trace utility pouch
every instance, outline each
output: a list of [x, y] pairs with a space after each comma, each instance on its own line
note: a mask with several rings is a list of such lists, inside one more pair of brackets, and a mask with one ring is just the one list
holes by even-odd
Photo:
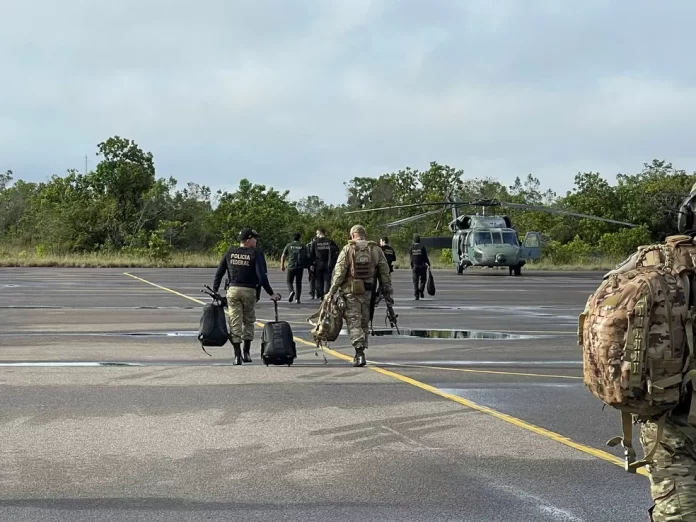
[[349, 285], [349, 293], [356, 295], [361, 295], [365, 294], [365, 282], [361, 279], [352, 279]]

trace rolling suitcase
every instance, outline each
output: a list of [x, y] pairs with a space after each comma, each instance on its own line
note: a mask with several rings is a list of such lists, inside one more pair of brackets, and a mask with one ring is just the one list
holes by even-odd
[[275, 317], [275, 321], [266, 323], [263, 328], [261, 340], [261, 358], [266, 365], [292, 365], [296, 356], [296, 344], [293, 337], [293, 333], [290, 324], [284, 321], [278, 321], [278, 306], [277, 301], [274, 301]]

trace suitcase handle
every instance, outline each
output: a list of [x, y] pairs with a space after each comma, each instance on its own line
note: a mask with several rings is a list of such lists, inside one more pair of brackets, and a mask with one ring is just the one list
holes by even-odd
[[274, 303], [275, 321], [276, 322], [278, 322], [279, 321], [278, 316], [278, 301], [274, 300], [273, 303]]

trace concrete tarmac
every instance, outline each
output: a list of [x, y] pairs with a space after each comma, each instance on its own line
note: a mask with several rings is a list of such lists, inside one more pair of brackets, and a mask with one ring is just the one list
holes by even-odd
[[[620, 450], [605, 447], [606, 440], [620, 433], [620, 415], [591, 396], [582, 383], [581, 353], [576, 338], [577, 317], [602, 274], [527, 272], [516, 278], [501, 270], [474, 270], [460, 277], [449, 271], [434, 271], [437, 294], [415, 302], [408, 270], [394, 273], [400, 335], [384, 324], [384, 304], [375, 313], [376, 335], [370, 338], [367, 368], [351, 368], [352, 350], [345, 334], [330, 346], [326, 364], [312, 345], [307, 318], [320, 304], [309, 299], [305, 277], [302, 304], [288, 303], [283, 273], [271, 271], [272, 286], [285, 297], [279, 308], [280, 319], [289, 321], [297, 337], [298, 359], [292, 367], [266, 367], [259, 359], [259, 329], [249, 365], [232, 367], [231, 345], [202, 351], [196, 338], [202, 303], [210, 301], [199, 289], [212, 281], [214, 269], [44, 269], [0, 268], [0, 521], [210, 521], [235, 520], [368, 521], [609, 521], [644, 520], [650, 503], [648, 478], [626, 473], [619, 465]], [[265, 294], [256, 309], [259, 322], [273, 320], [273, 307]]]

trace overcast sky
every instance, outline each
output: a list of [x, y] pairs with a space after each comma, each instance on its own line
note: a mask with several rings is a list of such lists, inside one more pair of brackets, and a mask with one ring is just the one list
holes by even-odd
[[0, 4], [0, 170], [11, 169], [22, 179], [40, 181], [73, 167], [83, 171], [85, 154], [94, 168], [97, 143], [113, 135], [130, 138], [154, 153], [158, 175], [232, 190], [243, 177], [281, 189], [290, 189], [293, 200], [315, 193], [331, 203], [344, 201], [343, 182], [355, 176], [375, 176], [404, 167], [425, 168], [431, 160], [464, 169], [466, 177], [495, 177], [508, 184], [530, 172], [561, 194], [571, 188], [576, 171], [600, 171], [613, 181], [617, 172], [635, 173], [653, 158], [666, 159], [689, 172], [696, 170], [696, 30], [696, 1], [576, 0], [426, 0], [197, 0], [27, 0]]

